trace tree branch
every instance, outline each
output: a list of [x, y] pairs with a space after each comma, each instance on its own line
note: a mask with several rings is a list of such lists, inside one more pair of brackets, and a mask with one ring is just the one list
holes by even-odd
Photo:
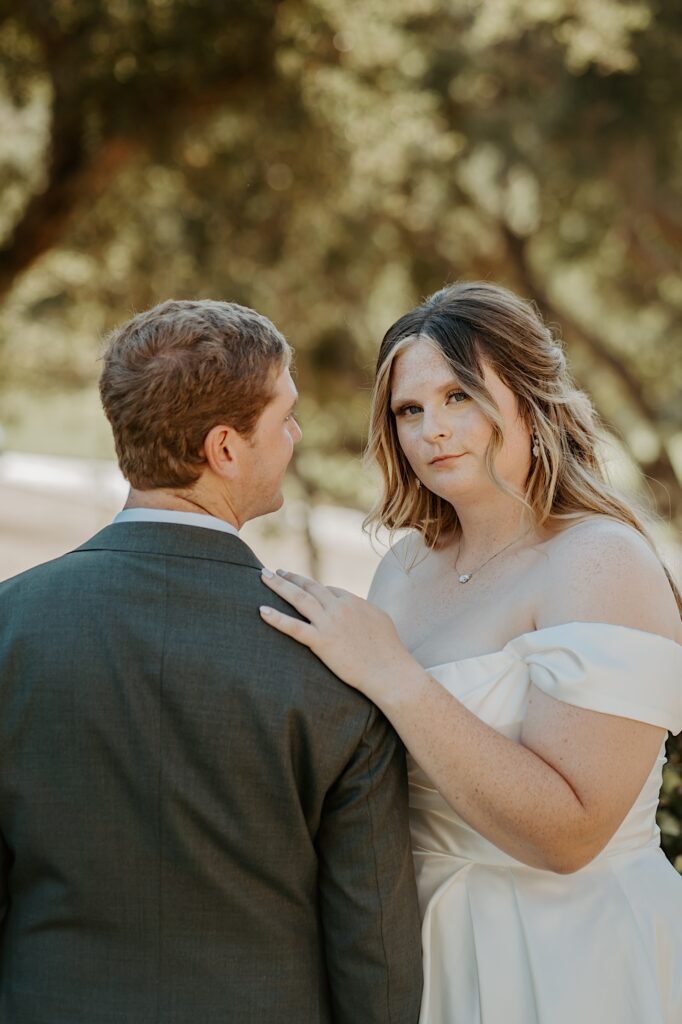
[[[26, 0], [22, 21], [42, 52], [42, 65], [53, 89], [50, 140], [46, 156], [47, 176], [45, 187], [29, 199], [23, 214], [8, 238], [0, 246], [0, 300], [8, 293], [16, 278], [52, 247], [56, 245], [85, 200], [92, 202], [107, 188], [112, 179], [135, 153], [149, 148], [149, 139], [166, 140], [183, 129], [189, 117], [202, 117], [232, 95], [238, 103], [245, 83], [264, 83], [275, 76], [272, 38], [258, 36], [258, 55], [261, 61], [245, 58], [236, 64], [227, 61], [212, 75], [190, 87], [184, 79], [170, 76], [141, 93], [118, 91], [112, 110], [111, 96], [99, 96], [77, 72], [84, 52], [88, 52], [90, 36], [99, 24], [102, 14], [97, 4], [66, 34], [57, 23], [49, 4]], [[93, 122], [100, 125], [102, 137], [93, 145], [89, 131]], [[140, 96], [144, 97], [144, 112], [139, 111]]]
[[85, 196], [90, 202], [103, 192], [116, 174], [138, 148], [132, 139], [114, 138], [106, 139], [91, 157], [84, 154], [80, 140], [80, 130], [70, 130], [55, 117], [47, 183], [45, 189], [31, 198], [19, 223], [10, 237], [0, 248], [0, 299], [9, 292], [17, 277], [26, 270], [42, 255], [56, 245]]

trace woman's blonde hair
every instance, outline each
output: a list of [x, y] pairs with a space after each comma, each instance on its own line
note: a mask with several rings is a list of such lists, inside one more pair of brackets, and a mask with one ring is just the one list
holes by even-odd
[[482, 361], [487, 362], [514, 394], [538, 453], [532, 460], [522, 499], [538, 527], [550, 521], [577, 521], [594, 514], [607, 516], [633, 527], [654, 546], [645, 524], [631, 503], [609, 483], [597, 454], [599, 423], [589, 398], [572, 382], [562, 348], [533, 305], [502, 287], [484, 282], [465, 282], [443, 288], [390, 326], [381, 344], [373, 392], [366, 460], [379, 465], [384, 491], [364, 522], [366, 528], [383, 526], [392, 531], [411, 527], [421, 533], [428, 548], [435, 546], [440, 537], [459, 529], [454, 506], [419, 483], [399, 444], [395, 418], [390, 409], [392, 369], [398, 355], [417, 340], [432, 343], [451, 366], [462, 388], [477, 402], [491, 423], [492, 433], [486, 454], [487, 471], [498, 486], [517, 497], [495, 472], [495, 461], [503, 442], [502, 418], [498, 406], [484, 382]]

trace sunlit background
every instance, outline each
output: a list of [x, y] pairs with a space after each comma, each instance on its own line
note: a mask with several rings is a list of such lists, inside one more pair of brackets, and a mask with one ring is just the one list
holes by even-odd
[[[682, 24], [678, 0], [288, 0], [278, 3], [261, 0], [0, 0], [0, 428], [0, 579], [71, 548], [107, 523], [126, 497], [96, 388], [102, 336], [116, 323], [164, 298], [220, 297], [253, 306], [273, 319], [295, 347], [303, 440], [290, 474], [286, 509], [243, 532], [266, 563], [305, 570], [364, 594], [382, 549], [373, 551], [360, 526], [377, 483], [361, 466], [373, 365], [379, 340], [392, 320], [447, 281], [480, 278], [500, 282], [531, 298], [561, 333], [574, 374], [591, 395], [604, 422], [604, 455], [616, 480], [651, 511], [661, 551], [679, 576], [682, 529], [682, 206], [680, 202], [682, 98], [678, 85]], [[682, 870], [682, 771], [672, 765], [660, 814], [667, 850]]]

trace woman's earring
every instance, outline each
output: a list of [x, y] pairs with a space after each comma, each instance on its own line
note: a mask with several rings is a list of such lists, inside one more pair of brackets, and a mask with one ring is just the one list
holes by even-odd
[[534, 426], [532, 433], [532, 439], [533, 443], [532, 448], [532, 453], [533, 457], [537, 458], [540, 452], [540, 442], [538, 433], [536, 428]]
[[416, 486], [418, 490], [421, 489], [422, 483], [421, 485], [421, 480], [418, 478], [416, 478]]

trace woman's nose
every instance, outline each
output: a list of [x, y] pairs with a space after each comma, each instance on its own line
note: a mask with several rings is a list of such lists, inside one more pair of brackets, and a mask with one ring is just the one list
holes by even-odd
[[422, 429], [423, 437], [427, 440], [432, 440], [441, 439], [449, 436], [451, 432], [448, 426], [444, 410], [431, 411], [425, 410], [422, 421]]

